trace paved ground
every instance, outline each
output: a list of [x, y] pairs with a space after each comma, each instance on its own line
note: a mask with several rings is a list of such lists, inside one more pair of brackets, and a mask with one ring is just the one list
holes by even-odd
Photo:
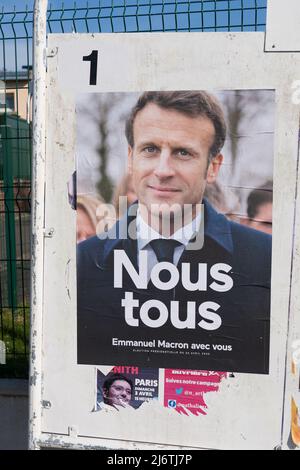
[[0, 379], [0, 450], [19, 450], [28, 448], [28, 381], [22, 380], [10, 380]]

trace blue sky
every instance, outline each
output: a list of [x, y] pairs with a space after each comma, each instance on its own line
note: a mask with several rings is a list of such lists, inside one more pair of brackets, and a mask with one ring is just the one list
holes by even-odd
[[[4, 7], [6, 11], [7, 10], [12, 10], [16, 5], [16, 10], [23, 10], [27, 4], [29, 8], [33, 8], [34, 0], [0, 0], [0, 8]], [[48, 0], [48, 4], [51, 3], [54, 8], [61, 6], [63, 2], [66, 8], [74, 6], [74, 0]], [[244, 8], [250, 7], [251, 9], [255, 4], [255, 0], [243, 0]], [[75, 0], [78, 7], [85, 7], [87, 3], [87, 0]], [[88, 0], [89, 4], [92, 6], [99, 6], [99, 0]], [[242, 3], [241, 0], [230, 0], [231, 5], [234, 7]], [[267, 0], [256, 0], [258, 6], [263, 6], [266, 4]], [[215, 3], [212, 1], [204, 0], [204, 3]], [[219, 4], [226, 4], [222, 0], [218, 0]], [[101, 3], [104, 4], [106, 0], [101, 0]], [[126, 3], [130, 3], [130, 0], [129, 1]], [[151, 1], [149, 0], [149, 4]]]
[[[34, 2], [34, 0], [0, 0], [0, 8], [4, 7], [6, 11], [7, 10], [13, 10], [14, 6], [16, 6], [16, 10], [23, 10], [27, 4], [30, 10], [33, 6]], [[53, 7], [60, 7], [62, 4], [62, 0], [48, 0], [48, 4], [50, 4], [51, 3]], [[63, 2], [66, 8], [67, 7], [72, 7], [74, 4], [74, 0], [64, 0]], [[87, 0], [77, 0], [76, 2], [77, 6], [86, 6], [87, 2]], [[99, 1], [98, 0], [92, 1], [94, 0], [90, 0], [89, 3], [92, 5], [98, 5]]]
[[15, 4], [17, 10], [23, 9], [24, 5], [28, 4], [30, 7], [34, 4], [33, 0], [27, 1], [29, 2], [22, 0], [0, 0], [0, 8], [2, 8], [3, 6], [6, 11], [14, 9], [13, 8]]

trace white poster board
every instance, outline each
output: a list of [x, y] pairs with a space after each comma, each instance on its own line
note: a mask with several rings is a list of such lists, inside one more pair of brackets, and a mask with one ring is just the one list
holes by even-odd
[[[264, 33], [219, 33], [215, 35], [202, 33], [152, 33], [148, 34], [50, 35], [48, 45], [47, 113], [45, 222], [44, 301], [42, 343], [43, 357], [41, 444], [56, 446], [63, 444], [124, 449], [149, 448], [270, 449], [288, 445], [282, 429], [285, 375], [288, 368], [286, 342], [290, 324], [290, 281], [292, 261], [295, 207], [296, 174], [298, 157], [299, 107], [293, 101], [293, 83], [299, 76], [298, 56], [291, 54], [278, 55], [264, 53]], [[132, 94], [151, 91], [196, 90], [209, 90], [215, 93], [239, 91], [272, 91], [274, 98], [274, 127], [262, 130], [273, 135], [273, 221], [270, 350], [268, 366], [263, 373], [230, 373], [220, 383], [217, 393], [206, 394], [206, 414], [180, 413], [165, 404], [164, 393], [167, 381], [164, 369], [159, 368], [157, 378], [160, 389], [155, 399], [145, 403], [139, 408], [126, 407], [121, 410], [103, 410], [95, 413], [97, 367], [104, 376], [115, 365], [103, 361], [105, 369], [98, 362], [87, 365], [77, 364], [76, 214], [69, 204], [67, 185], [76, 166], [75, 155], [78, 149], [78, 97], [83, 94], [123, 93]], [[92, 73], [92, 60], [82, 60], [98, 50], [97, 74]], [[263, 173], [264, 145], [256, 150], [261, 153], [261, 167]]]
[[266, 51], [273, 52], [299, 52], [300, 48], [300, 3], [296, 0], [287, 0], [284, 4], [279, 0], [269, 0], [267, 7], [267, 23], [266, 46]]

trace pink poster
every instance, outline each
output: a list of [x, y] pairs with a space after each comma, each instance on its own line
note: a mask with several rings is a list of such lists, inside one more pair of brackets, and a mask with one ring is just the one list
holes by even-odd
[[181, 413], [187, 414], [191, 413], [196, 415], [201, 414], [206, 414], [207, 407], [205, 401], [205, 395], [208, 393], [214, 393], [218, 392], [221, 380], [227, 378], [227, 372], [221, 372], [192, 370], [170, 369], [165, 369], [164, 386], [164, 407], [172, 408]]

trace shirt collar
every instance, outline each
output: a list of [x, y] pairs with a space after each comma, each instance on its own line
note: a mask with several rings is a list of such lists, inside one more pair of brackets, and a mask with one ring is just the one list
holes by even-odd
[[[162, 236], [155, 230], [145, 222], [141, 215], [139, 209], [137, 212], [136, 224], [138, 245], [139, 250], [143, 249], [147, 245], [153, 240], [158, 239], [167, 239], [167, 237]], [[201, 212], [193, 221], [176, 231], [169, 239], [176, 240], [186, 247], [195, 233], [199, 230], [201, 221]]]
[[[205, 223], [204, 232], [205, 236], [209, 237], [224, 248], [228, 252], [233, 253], [233, 245], [231, 227], [232, 222], [229, 222], [224, 215], [217, 213], [215, 209], [210, 204], [206, 199], [203, 200], [204, 208], [204, 220], [203, 222], [200, 215], [199, 222]], [[110, 230], [107, 235], [111, 232], [113, 232], [112, 236], [107, 236], [107, 238], [103, 254], [103, 261], [105, 262], [111, 253], [121, 242], [121, 235], [128, 233], [128, 224], [134, 222], [138, 205], [135, 203], [131, 206], [129, 208], [131, 215], [129, 217], [126, 213]], [[154, 231], [158, 236], [155, 238], [160, 238], [159, 234]], [[143, 245], [145, 246], [152, 238]], [[182, 243], [185, 243], [181, 240], [178, 240]]]

